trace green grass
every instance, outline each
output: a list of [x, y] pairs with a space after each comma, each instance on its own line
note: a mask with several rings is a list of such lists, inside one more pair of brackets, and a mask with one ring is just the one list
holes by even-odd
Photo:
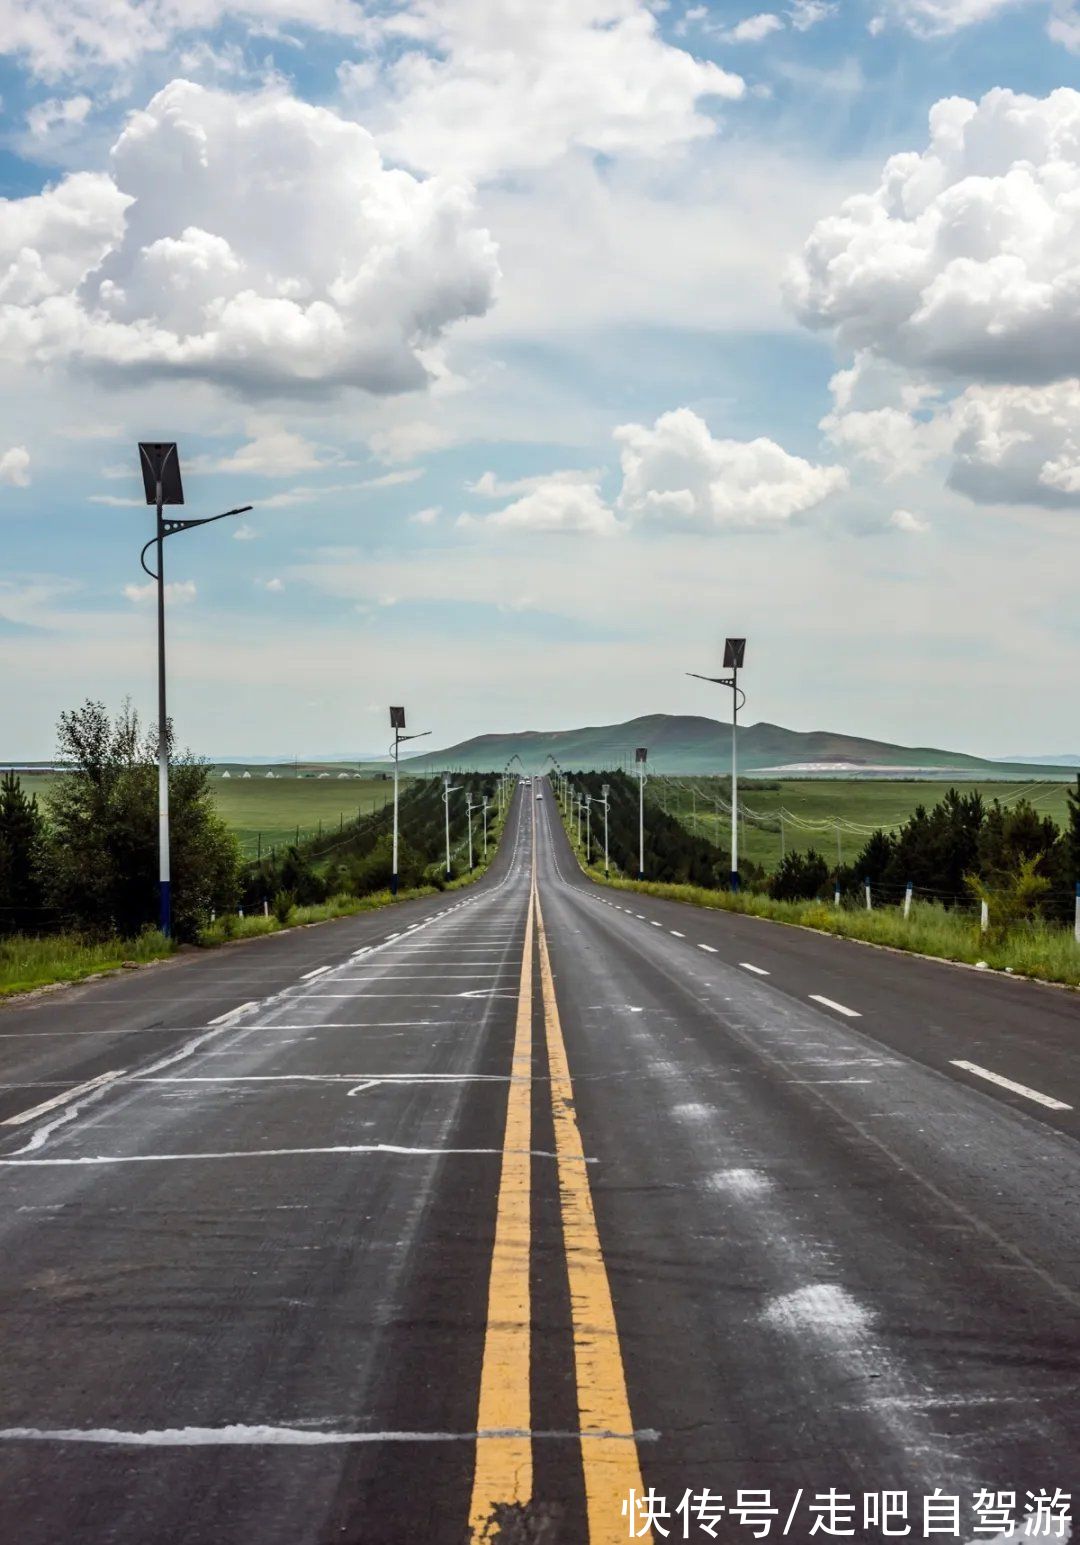
[[[260, 842], [263, 855], [294, 842], [298, 831], [301, 839], [317, 837], [321, 828], [323, 837], [331, 837], [344, 824], [378, 810], [392, 801], [392, 781], [379, 778], [339, 779], [334, 771], [326, 778], [285, 775], [267, 780], [264, 769], [254, 770], [249, 780], [235, 774], [227, 780], [215, 774], [211, 776], [211, 788], [219, 813], [237, 837], [245, 858], [256, 858]], [[55, 776], [23, 776], [22, 783], [27, 794], [37, 794], [43, 807], [47, 806], [50, 789], [55, 786]], [[402, 793], [410, 785], [402, 778]]]
[[[871, 829], [879, 825], [887, 830], [903, 823], [920, 803], [929, 808], [941, 800], [950, 785], [948, 780], [823, 779], [781, 780], [778, 787], [757, 788], [753, 779], [746, 779], [740, 786], [740, 804], [745, 813], [740, 825], [740, 857], [772, 871], [781, 857], [780, 823], [775, 813], [781, 805], [797, 819], [785, 822], [784, 834], [787, 851], [816, 848], [831, 865], [837, 857], [837, 834], [834, 822], [840, 821], [840, 849], [843, 863], [853, 862]], [[647, 798], [657, 799], [692, 832], [727, 848], [730, 841], [730, 813], [711, 809], [717, 787], [714, 780], [690, 777], [675, 779], [659, 777], [646, 784]], [[1008, 804], [1024, 793], [1039, 812], [1064, 825], [1067, 817], [1066, 790], [1074, 784], [961, 781], [956, 785], [963, 794], [978, 790], [988, 804], [996, 797]], [[843, 829], [845, 822], [868, 829], [865, 833]], [[746, 817], [756, 814], [763, 818], [761, 822]], [[696, 813], [693, 792], [697, 790]]]
[[141, 963], [166, 957], [173, 951], [169, 943], [157, 930], [148, 930], [135, 940], [110, 939], [98, 942], [89, 942], [74, 934], [59, 934], [43, 937], [16, 936], [0, 939], [0, 997], [60, 982], [75, 982], [97, 973], [122, 967], [127, 961]]
[[990, 967], [1049, 982], [1080, 987], [1080, 946], [1070, 929], [1041, 922], [1019, 925], [1002, 936], [982, 935], [976, 915], [946, 909], [936, 903], [914, 902], [906, 920], [901, 907], [876, 907], [871, 911], [848, 905], [838, 908], [821, 901], [782, 902], [747, 892], [736, 894], [693, 886], [632, 880], [614, 873], [606, 880], [602, 868], [584, 863], [584, 847], [576, 842], [572, 829], [567, 826], [570, 842], [579, 863], [590, 879], [609, 887], [806, 928], [856, 940], [971, 965], [983, 962]]

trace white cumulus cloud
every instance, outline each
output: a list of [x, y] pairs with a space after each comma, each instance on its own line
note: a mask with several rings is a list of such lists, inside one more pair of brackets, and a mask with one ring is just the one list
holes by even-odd
[[744, 19], [723, 34], [725, 41], [733, 43], [755, 43], [763, 40], [774, 32], [783, 30], [784, 24], [782, 18], [774, 13], [760, 13]]
[[930, 112], [930, 142], [925, 151], [892, 156], [874, 193], [849, 198], [839, 213], [819, 222], [789, 277], [789, 294], [802, 321], [813, 327], [834, 329], [840, 343], [942, 377], [1038, 384], [1075, 375], [1080, 330], [1080, 92], [1063, 88], [1041, 99], [996, 88], [977, 103], [959, 98], [940, 101]]
[[1080, 380], [1074, 379], [1043, 387], [971, 387], [954, 403], [951, 418], [954, 440], [950, 485], [981, 504], [1028, 504], [1052, 508], [1080, 508]]
[[0, 353], [24, 362], [77, 362], [114, 375], [194, 377], [254, 394], [322, 391], [348, 385], [386, 394], [423, 386], [430, 379], [425, 355], [454, 321], [483, 313], [491, 303], [497, 271], [493, 242], [476, 223], [468, 190], [440, 179], [421, 181], [403, 171], [386, 169], [370, 133], [327, 109], [300, 102], [279, 89], [237, 96], [177, 79], [156, 95], [145, 111], [132, 115], [112, 151], [111, 175], [80, 174], [33, 198], [0, 202], [0, 302]]
[[878, 32], [888, 23], [895, 23], [924, 38], [948, 35], [971, 25], [988, 20], [1008, 9], [1030, 4], [1032, 0], [883, 0], [870, 0], [874, 13], [870, 23], [871, 31]]
[[675, 527], [722, 530], [779, 527], [847, 487], [848, 475], [842, 467], [816, 465], [787, 451], [767, 437], [748, 441], [714, 438], [704, 420], [686, 407], [662, 414], [652, 427], [632, 423], [616, 429], [615, 437], [621, 447], [623, 481], [617, 507], [630, 518], [658, 520]]
[[530, 490], [500, 510], [483, 517], [463, 515], [458, 518], [458, 526], [532, 533], [571, 533], [600, 536], [612, 536], [620, 527], [614, 513], [604, 500], [598, 482], [568, 480], [565, 474], [556, 473], [550, 477], [530, 479]]
[[745, 91], [742, 78], [663, 40], [651, 8], [639, 0], [425, 0], [412, 0], [382, 22], [397, 57], [385, 76], [376, 82], [367, 63], [341, 71], [343, 82], [361, 101], [380, 100], [388, 120], [384, 140], [394, 158], [425, 171], [451, 170], [476, 178], [545, 166], [575, 147], [608, 155], [631, 153], [654, 155], [713, 132], [713, 120], [701, 107], [711, 99], [736, 100]]
[[6, 483], [13, 486], [25, 487], [31, 482], [30, 474], [31, 457], [25, 447], [17, 446], [8, 449], [0, 455], [0, 483]]
[[893, 529], [909, 534], [924, 534], [930, 530], [930, 524], [922, 517], [905, 509], [895, 509], [888, 518], [888, 525]]

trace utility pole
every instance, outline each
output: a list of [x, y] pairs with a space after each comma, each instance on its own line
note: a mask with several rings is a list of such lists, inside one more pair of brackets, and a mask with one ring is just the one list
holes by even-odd
[[639, 881], [643, 881], [645, 877], [644, 872], [644, 799], [645, 771], [647, 760], [647, 747], [638, 747], [635, 754], [639, 785], [639, 860], [638, 877]]

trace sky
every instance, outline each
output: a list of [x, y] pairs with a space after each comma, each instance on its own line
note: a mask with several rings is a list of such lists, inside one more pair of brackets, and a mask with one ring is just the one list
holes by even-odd
[[1080, 540], [1080, 0], [698, 0], [0, 0], [0, 760], [50, 757], [58, 714], [88, 698], [155, 713], [155, 608], [138, 552], [153, 530], [138, 471], [138, 440], [178, 441], [189, 518], [251, 503], [253, 512], [167, 541], [170, 708], [180, 743], [209, 755], [382, 754], [393, 702], [439, 746], [479, 733], [608, 723], [655, 711], [728, 715], [728, 694], [686, 674], [718, 672], [725, 635], [747, 636], [745, 718], [994, 755], [1077, 752]]

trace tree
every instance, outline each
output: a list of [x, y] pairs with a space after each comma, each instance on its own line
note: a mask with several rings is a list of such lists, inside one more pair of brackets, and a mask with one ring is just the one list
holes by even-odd
[[43, 923], [42, 871], [45, 842], [45, 824], [35, 797], [27, 797], [15, 772], [8, 772], [0, 782], [0, 933], [39, 931]]
[[768, 885], [769, 894], [775, 899], [780, 900], [812, 899], [822, 895], [828, 886], [829, 870], [825, 859], [812, 848], [804, 855], [797, 852], [786, 853]]
[[[73, 769], [61, 777], [51, 803], [52, 839], [50, 844], [49, 885], [54, 903], [69, 923], [93, 934], [117, 933], [127, 938], [156, 923], [158, 915], [157, 737], [143, 737], [137, 714], [126, 704], [113, 721], [102, 703], [87, 701], [81, 708], [62, 715], [58, 726], [59, 758]], [[170, 843], [174, 933], [179, 940], [192, 939], [212, 911], [232, 911], [237, 899], [239, 858], [236, 842], [215, 810], [209, 785], [209, 768], [186, 754], [170, 760]]]

